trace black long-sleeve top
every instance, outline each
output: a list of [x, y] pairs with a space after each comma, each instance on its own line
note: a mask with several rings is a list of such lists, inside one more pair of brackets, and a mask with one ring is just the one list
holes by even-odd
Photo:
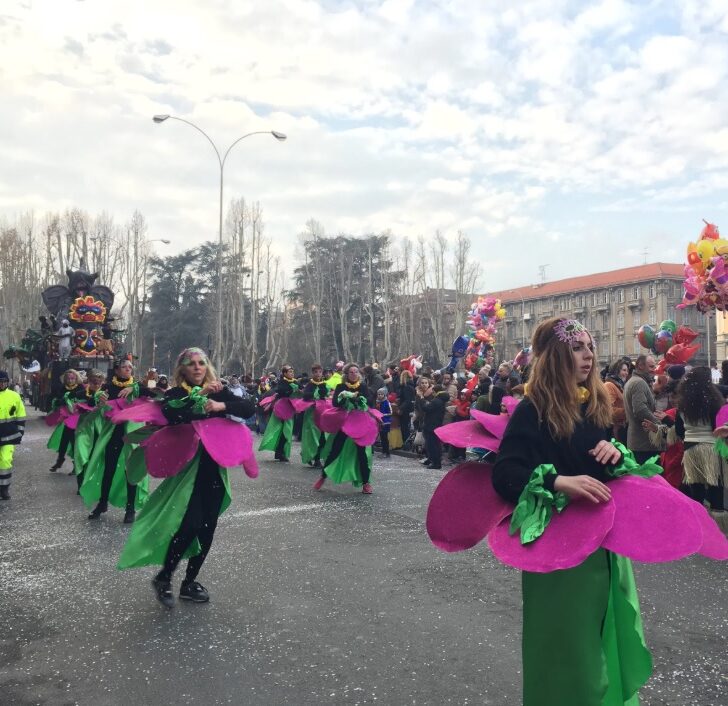
[[405, 383], [404, 385], [400, 385], [398, 399], [399, 397], [399, 406], [400, 414], [410, 414], [414, 409], [414, 405], [416, 393], [414, 385], [410, 383]]
[[211, 417], [223, 417], [230, 415], [245, 419], [255, 414], [256, 404], [252, 398], [240, 398], [234, 395], [228, 388], [224, 387], [221, 391], [207, 395], [208, 399], [225, 403], [226, 407], [224, 411], [201, 415], [195, 414], [192, 408], [194, 402], [188, 401], [183, 407], [173, 407], [168, 404], [169, 401], [186, 397], [188, 393], [183, 387], [174, 387], [169, 389], [165, 395], [162, 411], [167, 420], [172, 424], [188, 423], [196, 419]]
[[292, 381], [287, 381], [284, 377], [278, 381], [275, 392], [278, 398], [284, 398], [291, 397], [294, 393], [294, 389], [291, 384]]
[[432, 432], [443, 424], [446, 407], [449, 402], [449, 397], [448, 393], [443, 391], [432, 395], [428, 397], [418, 397], [415, 404], [417, 409], [422, 415], [422, 430], [425, 432]]
[[74, 401], [85, 401], [85, 387], [79, 383], [73, 390], [68, 390], [65, 386], [61, 388], [58, 395], [55, 399], [59, 405], [64, 403], [66, 393], [70, 392], [70, 399]]
[[328, 395], [328, 388], [325, 381], [323, 381], [317, 383], [311, 380], [305, 387], [302, 394], [304, 400], [309, 401], [317, 399], [325, 399]]
[[[539, 464], [553, 464], [558, 474], [571, 476], [589, 475], [604, 483], [612, 479], [606, 472], [610, 467], [597, 462], [588, 452], [600, 441], [611, 439], [611, 429], [598, 427], [589, 421], [584, 419], [576, 424], [572, 436], [565, 440], [554, 440], [545, 421], [539, 422], [537, 411], [530, 399], [526, 398], [519, 403], [510, 420], [500, 446], [492, 476], [493, 487], [505, 499], [516, 504], [533, 471]], [[556, 475], [550, 474], [544, 479], [544, 486], [552, 492]], [[582, 407], [582, 415], [587, 407], [585, 403]]]
[[334, 391], [332, 402], [335, 407], [344, 407], [344, 401], [339, 399], [339, 394], [343, 391], [358, 392], [360, 396], [366, 398], [368, 407], [372, 407], [372, 401], [369, 394], [369, 390], [365, 383], [361, 382], [359, 387], [355, 390], [350, 390], [346, 385], [346, 383], [342, 383], [337, 386]]

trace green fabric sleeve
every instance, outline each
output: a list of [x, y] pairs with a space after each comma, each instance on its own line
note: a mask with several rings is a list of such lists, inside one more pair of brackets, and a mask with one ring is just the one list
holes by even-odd
[[521, 544], [530, 543], [542, 535], [549, 523], [555, 509], [560, 513], [568, 503], [568, 497], [562, 492], [553, 492], [544, 487], [544, 479], [549, 475], [558, 473], [552, 464], [540, 464], [532, 473], [528, 483], [522, 492], [512, 515], [510, 526], [510, 534], [512, 535], [520, 529]]
[[663, 473], [663, 468], [657, 463], [659, 456], [655, 455], [642, 464], [637, 462], [632, 451], [615, 439], [611, 439], [611, 443], [622, 453], [622, 459], [612, 470], [608, 469], [607, 473], [615, 478], [621, 477], [625, 475], [633, 475], [648, 478]]

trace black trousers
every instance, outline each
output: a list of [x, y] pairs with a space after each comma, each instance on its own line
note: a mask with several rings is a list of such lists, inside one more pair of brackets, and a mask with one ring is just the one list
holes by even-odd
[[197, 474], [188, 506], [179, 529], [172, 539], [169, 546], [162, 570], [158, 573], [158, 578], [169, 581], [188, 547], [197, 538], [201, 546], [201, 553], [189, 559], [186, 571], [185, 583], [195, 580], [204, 562], [212, 544], [221, 506], [225, 493], [225, 488], [219, 471], [219, 467], [211, 458], [207, 452], [203, 449]]
[[389, 432], [389, 425], [383, 425], [380, 430], [379, 438], [383, 454], [390, 455]]
[[321, 462], [321, 455], [325, 446], [326, 442], [326, 437], [324, 432], [320, 433], [319, 441], [315, 458], [314, 457], [314, 462]]
[[56, 463], [57, 466], [61, 466], [65, 459], [66, 454], [69, 448], [69, 446], [72, 447], [75, 439], [75, 430], [64, 425], [60, 441], [58, 455]]
[[286, 437], [285, 437], [284, 433], [281, 433], [277, 444], [274, 457], [278, 460], [279, 459], [283, 460], [287, 459], [285, 452]]
[[[340, 454], [345, 442], [349, 437], [344, 433], [340, 431], [335, 435], [331, 450], [323, 466], [333, 463]], [[370, 471], [367, 459], [365, 447], [355, 445], [357, 453], [357, 460], [358, 466], [362, 479], [363, 483], [369, 483]], [[325, 470], [322, 470], [322, 476], [326, 476]]]
[[[121, 452], [124, 444], [123, 439], [125, 431], [125, 424], [122, 423], [115, 426], [114, 430], [105, 450], [105, 465], [101, 488], [100, 504], [107, 505], [113, 479]], [[127, 510], [134, 508], [137, 486], [127, 483], [127, 497], [126, 506]]]
[[401, 413], [399, 418], [400, 420], [400, 425], [403, 442], [406, 448], [407, 441], [409, 438], [411, 432], [410, 413]]
[[425, 440], [425, 450], [427, 459], [430, 461], [430, 465], [437, 467], [441, 466], [442, 456], [442, 445], [440, 440], [437, 436], [434, 431], [424, 431], [423, 433]]
[[656, 455], [660, 455], [658, 451], [632, 451], [636, 461], [640, 464], [644, 463], [650, 458]]
[[724, 510], [724, 487], [720, 486], [711, 486], [699, 483], [693, 484], [683, 484], [681, 487], [684, 493], [697, 502], [702, 504], [704, 500], [708, 501], [711, 509], [717, 511]]

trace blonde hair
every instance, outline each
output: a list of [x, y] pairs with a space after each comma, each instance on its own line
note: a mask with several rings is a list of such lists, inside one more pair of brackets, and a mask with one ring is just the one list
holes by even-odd
[[203, 387], [207, 384], [218, 379], [216, 371], [204, 350], [194, 347], [184, 349], [178, 356], [175, 367], [172, 375], [172, 379], [174, 386], [181, 386], [186, 380], [184, 372], [190, 355], [197, 354], [206, 361], [206, 373], [201, 385]]
[[405, 384], [413, 380], [413, 376], [408, 370], [404, 370], [400, 372], [400, 384]]
[[82, 381], [79, 372], [74, 369], [68, 368], [61, 376], [61, 380], [65, 387], [67, 383], [67, 374], [71, 374], [75, 375], [76, 380], [76, 384], [81, 384]]
[[[561, 317], [554, 317], [542, 322], [535, 330], [532, 340], [534, 358], [528, 382], [528, 396], [537, 410], [540, 421], [546, 421], [554, 439], [567, 439], [573, 434], [575, 425], [581, 418], [578, 385], [574, 383], [575, 375], [574, 360], [570, 343], [560, 340], [554, 329]], [[608, 394], [600, 377], [595, 357], [589, 373], [582, 386], [590, 392], [585, 417], [598, 427], [607, 428], [612, 425], [612, 410]]]

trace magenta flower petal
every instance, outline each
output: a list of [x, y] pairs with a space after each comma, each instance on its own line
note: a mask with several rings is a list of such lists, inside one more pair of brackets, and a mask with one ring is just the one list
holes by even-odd
[[330, 400], [326, 399], [327, 400], [316, 400], [314, 408], [314, 422], [316, 426], [323, 430], [323, 428], [321, 425], [321, 415], [328, 410], [334, 408]]
[[78, 423], [80, 419], [80, 413], [75, 412], [70, 414], [65, 418], [64, 423], [67, 428], [74, 430], [77, 428]]
[[495, 415], [471, 409], [471, 415], [473, 419], [480, 423], [485, 430], [498, 439], [502, 439], [510, 417], [504, 414]]
[[113, 411], [109, 418], [115, 424], [126, 422], [148, 423], [157, 426], [166, 426], [168, 422], [162, 411], [162, 404], [145, 398], [139, 398], [131, 403]]
[[660, 475], [648, 479], [636, 476], [626, 476], [609, 483], [616, 509], [614, 525], [602, 544], [604, 548], [632, 559], [648, 563], [674, 561], [698, 552], [703, 542], [703, 532], [700, 521], [691, 507], [692, 501], [670, 485]]
[[104, 413], [105, 418], [111, 419], [113, 415], [119, 411], [127, 408], [130, 403], [124, 398], [117, 398], [112, 400], [108, 400], [104, 405], [110, 408]]
[[290, 398], [290, 402], [292, 406], [296, 413], [300, 413], [305, 411], [314, 405], [314, 400], [304, 400], [300, 398]]
[[702, 504], [690, 500], [692, 509], [697, 519], [701, 526], [703, 536], [702, 543], [698, 553], [709, 558], [717, 560], [728, 560], [728, 540], [706, 509]]
[[68, 414], [68, 410], [64, 407], [60, 407], [47, 415], [43, 418], [45, 423], [50, 427], [54, 427], [65, 419]]
[[512, 513], [513, 506], [498, 495], [492, 485], [491, 476], [492, 468], [490, 464], [470, 462], [456, 466], [441, 480], [429, 503], [426, 522], [427, 531], [432, 543], [440, 549], [447, 552], [455, 552], [469, 549], [478, 543], [506, 517]]
[[341, 428], [341, 430], [355, 442], [359, 446], [370, 446], [376, 441], [379, 429], [376, 420], [366, 411], [355, 410], [349, 412]]
[[291, 400], [288, 398], [280, 398], [273, 404], [273, 412], [281, 421], [286, 421], [292, 418], [296, 412]]
[[488, 536], [489, 545], [496, 557], [504, 563], [522, 570], [539, 573], [571, 568], [580, 564], [591, 554], [602, 545], [604, 539], [615, 521], [615, 502], [611, 499], [609, 502], [596, 504], [586, 501], [573, 501], [560, 513], [554, 513], [546, 530], [537, 540], [522, 546], [518, 530], [512, 536], [509, 531], [510, 519], [506, 517]]
[[196, 420], [191, 423], [199, 436], [205, 448], [214, 461], [224, 468], [229, 468], [243, 464], [247, 462], [249, 467], [254, 468], [250, 458], [253, 453], [253, 440], [249, 429], [244, 425], [225, 418], [215, 417], [206, 419]]
[[716, 418], [716, 427], [724, 425], [728, 420], [728, 404], [721, 406], [718, 412]]
[[478, 421], [472, 420], [455, 422], [440, 427], [435, 430], [435, 433], [442, 442], [447, 443], [459, 448], [466, 448], [470, 447], [485, 448], [492, 451], [498, 451], [500, 444], [500, 440], [487, 432]]
[[266, 411], [270, 411], [275, 401], [276, 401], [275, 394], [271, 394], [259, 400], [259, 406]]
[[165, 426], [140, 444], [144, 449], [145, 462], [150, 475], [159, 478], [164, 478], [176, 475], [192, 460], [198, 448], [199, 438], [191, 426], [187, 424]]
[[345, 410], [331, 406], [319, 415], [319, 420], [316, 425], [325, 433], [334, 434], [340, 431], [346, 419], [347, 413]]

